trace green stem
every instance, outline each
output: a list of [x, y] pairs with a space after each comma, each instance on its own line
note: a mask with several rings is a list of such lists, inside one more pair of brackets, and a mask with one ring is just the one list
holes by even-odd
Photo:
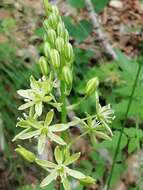
[[87, 97], [88, 96], [85, 96], [82, 98], [76, 103], [67, 107], [68, 110], [73, 110], [81, 104]]
[[61, 101], [62, 105], [61, 112], [61, 119], [62, 123], [66, 123], [67, 117], [66, 101], [65, 89], [65, 85], [63, 80], [61, 80], [61, 84], [60, 88], [61, 92]]
[[136, 87], [140, 73], [141, 69], [142, 63], [140, 63], [138, 68], [135, 80], [133, 86], [130, 97], [129, 101], [125, 115], [124, 120], [120, 133], [117, 145], [114, 156], [113, 160], [113, 164], [112, 165], [111, 170], [108, 181], [107, 182], [107, 186], [106, 190], [109, 190], [111, 183], [112, 178], [115, 166], [116, 161], [118, 154], [121, 141], [124, 130], [124, 126], [125, 126], [128, 115], [131, 105], [133, 98], [133, 97]]
[[88, 131], [86, 131], [79, 136], [71, 141], [72, 142], [68, 145], [68, 149], [69, 148], [78, 140], [90, 132]]

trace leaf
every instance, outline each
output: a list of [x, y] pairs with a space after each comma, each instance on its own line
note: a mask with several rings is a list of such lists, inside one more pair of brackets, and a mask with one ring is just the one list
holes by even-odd
[[129, 154], [136, 150], [139, 144], [138, 138], [134, 137], [133, 139], [132, 137], [129, 141], [128, 148], [128, 152]]
[[60, 146], [56, 146], [54, 153], [55, 158], [58, 164], [61, 164], [63, 161], [63, 156], [62, 152], [59, 147]]
[[48, 136], [51, 140], [56, 142], [57, 143], [61, 145], [66, 145], [66, 143], [62, 138], [57, 135], [53, 134], [55, 133], [50, 132], [49, 131]]
[[45, 147], [46, 141], [46, 135], [45, 134], [41, 134], [39, 137], [38, 142], [38, 153], [41, 154], [43, 153]]
[[44, 168], [55, 168], [57, 165], [53, 163], [46, 160], [44, 160], [36, 159], [35, 161], [36, 163]]
[[38, 116], [41, 116], [42, 112], [42, 106], [43, 108], [42, 103], [43, 102], [39, 102], [35, 104], [35, 111]]
[[57, 175], [57, 174], [56, 170], [52, 170], [50, 174], [41, 182], [40, 187], [42, 187], [46, 186], [52, 182], [52, 181], [56, 179]]
[[74, 162], [79, 159], [79, 158], [81, 154], [80, 152], [78, 153], [76, 153], [69, 157], [65, 160], [64, 165], [68, 165]]
[[31, 137], [38, 136], [41, 132], [41, 130], [36, 130], [31, 132], [25, 133], [19, 136], [19, 139], [25, 140], [26, 139], [33, 138]]
[[63, 185], [65, 190], [71, 190], [70, 184], [67, 178], [63, 178], [62, 182], [63, 180]]
[[91, 33], [93, 29], [93, 27], [91, 23], [89, 21], [85, 20], [80, 21], [77, 25], [73, 24], [71, 18], [69, 17], [63, 17], [63, 20], [67, 29], [68, 29], [69, 33], [72, 37], [76, 39], [77, 42], [83, 42]]
[[34, 31], [35, 35], [39, 36], [37, 37], [43, 38], [45, 33], [44, 29], [42, 27], [40, 28], [39, 28]]
[[97, 0], [92, 0], [93, 5], [95, 10], [95, 12], [100, 13], [102, 11], [104, 11], [102, 10], [106, 7], [104, 6], [108, 6], [106, 5], [108, 4], [110, 0], [99, 0], [101, 1]]
[[77, 0], [79, 1], [75, 0], [68, 0], [68, 3], [72, 6], [76, 8], [84, 8], [85, 6], [85, 0]]
[[51, 110], [47, 113], [46, 118], [44, 124], [44, 126], [49, 126], [51, 123], [53, 119], [54, 115], [54, 110]]
[[133, 61], [128, 59], [127, 56], [118, 49], [114, 50], [116, 51], [117, 58], [119, 65], [123, 70], [124, 71], [126, 71], [126, 75], [128, 73], [127, 77], [128, 77], [133, 74], [136, 73], [138, 66], [138, 64], [133, 62]]
[[78, 42], [83, 42], [91, 33], [93, 29], [93, 27], [91, 23], [85, 20], [83, 20], [79, 22], [77, 26], [76, 24], [76, 29], [73, 37], [75, 37]]
[[35, 102], [32, 101], [28, 102], [22, 105], [17, 109], [19, 110], [23, 110], [28, 108], [34, 105], [34, 103]]
[[75, 170], [73, 170], [67, 167], [65, 167], [67, 173], [71, 176], [77, 179], [84, 179], [86, 176], [80, 172]]

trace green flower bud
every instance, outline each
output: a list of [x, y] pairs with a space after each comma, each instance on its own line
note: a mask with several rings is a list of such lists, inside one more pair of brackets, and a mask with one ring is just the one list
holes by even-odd
[[48, 23], [51, 28], [56, 29], [57, 28], [58, 20], [59, 22], [58, 16], [54, 14], [50, 14], [50, 15], [48, 19]]
[[55, 15], [59, 15], [59, 11], [57, 7], [58, 6], [53, 5], [52, 8], [52, 13], [57, 14]]
[[69, 35], [67, 29], [65, 27], [63, 22], [59, 22], [58, 26], [57, 27], [57, 32], [58, 36], [62, 37], [66, 43], [67, 42], [69, 41]]
[[43, 0], [46, 13], [47, 13], [48, 16], [49, 14], [49, 13], [52, 9], [52, 5], [50, 4], [48, 0]]
[[54, 46], [56, 38], [56, 33], [53, 29], [49, 29], [51, 30], [48, 30], [47, 35], [48, 33], [47, 39], [51, 46]]
[[63, 37], [66, 43], [67, 42], [69, 41], [69, 34], [66, 28], [65, 31], [63, 34]]
[[73, 79], [71, 70], [68, 66], [64, 66], [62, 70], [63, 78], [65, 80], [66, 84], [71, 86], [72, 84], [72, 79]]
[[98, 87], [99, 83], [99, 81], [97, 77], [95, 77], [91, 79], [87, 82], [85, 93], [85, 94], [89, 96], [90, 95], [95, 92], [95, 91]]
[[39, 65], [42, 73], [43, 75], [47, 75], [49, 70], [48, 68], [48, 64], [45, 58], [46, 57], [41, 56], [43, 57], [40, 57], [39, 61]]
[[64, 42], [63, 38], [59, 37], [56, 39], [56, 49], [60, 52], [62, 52], [64, 49]]
[[84, 185], [85, 186], [91, 184], [95, 184], [96, 180], [95, 182], [95, 179], [89, 176], [84, 177], [86, 178], [80, 180], [80, 183]]
[[66, 58], [68, 61], [73, 60], [73, 55], [74, 57], [72, 45], [70, 43], [66, 43], [65, 46], [64, 50], [64, 54]]
[[44, 45], [44, 52], [46, 57], [49, 58], [50, 54], [50, 48], [51, 50], [50, 45], [48, 42], [45, 42]]
[[19, 148], [17, 148], [14, 150], [18, 153], [28, 161], [30, 162], [34, 162], [36, 158], [35, 154], [34, 154], [23, 147], [19, 145]]
[[53, 28], [49, 25], [49, 23], [48, 19], [45, 19], [43, 23], [44, 28], [48, 33], [48, 29], [49, 30]]
[[52, 66], [56, 69], [58, 69], [60, 66], [60, 57], [59, 53], [56, 49], [52, 49], [50, 52], [50, 59]]
[[58, 22], [57, 31], [58, 36], [62, 37], [64, 32], [66, 31], [64, 30], [66, 30], [63, 22], [60, 22], [59, 24]]

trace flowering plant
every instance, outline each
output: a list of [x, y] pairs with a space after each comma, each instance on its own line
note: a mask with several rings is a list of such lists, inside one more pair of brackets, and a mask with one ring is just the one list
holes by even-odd
[[[56, 6], [49, 3], [48, 0], [44, 0], [44, 4], [47, 17], [44, 21], [43, 24], [45, 30], [44, 43], [44, 55], [38, 61], [42, 76], [38, 81], [32, 75], [30, 78], [30, 88], [25, 90], [18, 90], [18, 94], [24, 98], [25, 103], [19, 107], [19, 110], [27, 110], [24, 114], [24, 118], [19, 118], [17, 126], [21, 128], [21, 132], [14, 137], [13, 141], [20, 139], [24, 140], [33, 138], [33, 137], [37, 139], [37, 155], [33, 153], [21, 146], [20, 146], [15, 150], [24, 157], [28, 161], [37, 164], [50, 173], [41, 183], [42, 188], [54, 180], [59, 180], [63, 185], [65, 190], [70, 190], [71, 188], [67, 176], [71, 176], [86, 184], [95, 183], [95, 179], [80, 172], [69, 168], [68, 166], [80, 158], [80, 153], [77, 153], [70, 155], [71, 147], [73, 142], [66, 138], [69, 133], [69, 128], [78, 125], [83, 128], [81, 136], [89, 135], [92, 143], [97, 143], [98, 138], [111, 140], [113, 135], [109, 125], [114, 118], [114, 113], [109, 104], [102, 107], [99, 102], [98, 89], [99, 81], [97, 77], [95, 77], [89, 80], [85, 88], [85, 95], [82, 101], [87, 98], [95, 92], [96, 104], [96, 114], [92, 116], [88, 115], [84, 118], [75, 117], [72, 121], [67, 122], [67, 115], [69, 110], [80, 104], [76, 103], [71, 106], [67, 105], [67, 98], [70, 94], [72, 87], [73, 76], [72, 75], [74, 56], [73, 48], [69, 41], [69, 35]], [[54, 155], [56, 163], [45, 160], [38, 159], [38, 154], [42, 154], [46, 146], [46, 141], [52, 141], [59, 146], [55, 146]], [[56, 110], [61, 113], [61, 121], [57, 123], [54, 114]], [[56, 189], [60, 189], [60, 187]]]

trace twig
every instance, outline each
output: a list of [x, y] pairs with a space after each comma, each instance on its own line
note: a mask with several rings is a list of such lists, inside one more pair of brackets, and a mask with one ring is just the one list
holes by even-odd
[[95, 13], [91, 0], [85, 0], [86, 6], [89, 13], [89, 15], [90, 17], [95, 30], [96, 30], [96, 33], [99, 39], [103, 45], [106, 51], [113, 59], [117, 59], [117, 58], [116, 54], [108, 40], [107, 34], [106, 34], [101, 25], [97, 14]]
[[55, 186], [55, 190], [60, 190], [61, 178], [59, 175], [56, 180]]

